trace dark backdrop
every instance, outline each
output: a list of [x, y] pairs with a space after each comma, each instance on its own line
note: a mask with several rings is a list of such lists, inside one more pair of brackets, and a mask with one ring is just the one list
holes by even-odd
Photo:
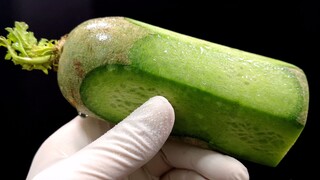
[[[319, 147], [319, 123], [317, 115], [317, 103], [319, 99], [319, 74], [316, 70], [319, 50], [319, 6], [312, 1], [289, 1], [289, 3], [278, 3], [284, 1], [258, 1], [254, 3], [239, 1], [208, 1], [156, 0], [152, 1], [106, 0], [57, 0], [53, 1], [35, 0], [0, 0], [0, 35], [6, 35], [5, 27], [12, 26], [15, 20], [27, 22], [38, 38], [58, 39], [84, 20], [96, 17], [107, 16], [126, 16], [182, 33], [251, 52], [283, 60], [294, 64], [302, 68], [305, 72], [309, 81], [310, 91], [310, 109], [306, 127], [299, 139], [280, 164], [275, 169], [243, 161], [248, 168], [252, 179], [281, 179], [285, 180], [300, 179], [310, 179], [307, 177], [317, 177], [317, 166]], [[14, 66], [10, 61], [0, 60], [0, 88], [1, 152], [2, 176], [12, 179], [25, 179], [34, 154], [40, 145], [51, 133], [78, 114], [60, 94], [56, 79], [56, 73], [52, 72], [45, 76], [41, 71], [30, 72], [21, 70], [20, 66]], [[4, 57], [5, 53], [4, 48], [0, 48], [0, 57]]]

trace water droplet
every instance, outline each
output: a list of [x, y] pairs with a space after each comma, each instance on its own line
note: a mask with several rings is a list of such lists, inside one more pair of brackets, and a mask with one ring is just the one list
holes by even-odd
[[203, 54], [204, 50], [204, 48], [202, 47], [200, 47], [200, 54]]
[[89, 117], [88, 116], [88, 115], [84, 113], [80, 112], [78, 112], [78, 115], [83, 118]]
[[98, 33], [97, 32], [96, 37], [99, 41], [103, 41], [109, 39], [109, 36], [106, 34], [102, 33]]

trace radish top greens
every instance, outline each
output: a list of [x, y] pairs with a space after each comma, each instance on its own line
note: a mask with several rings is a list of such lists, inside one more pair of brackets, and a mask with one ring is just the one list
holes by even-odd
[[42, 70], [47, 75], [49, 69], [56, 69], [58, 65], [59, 47], [57, 40], [50, 40], [42, 38], [38, 41], [35, 37], [33, 32], [28, 31], [29, 26], [25, 23], [16, 21], [13, 28], [8, 27], [4, 29], [9, 32], [7, 36], [8, 37], [0, 36], [0, 46], [7, 47], [7, 53], [5, 57], [6, 60], [12, 60], [15, 65], [21, 65], [22, 69], [29, 70]]

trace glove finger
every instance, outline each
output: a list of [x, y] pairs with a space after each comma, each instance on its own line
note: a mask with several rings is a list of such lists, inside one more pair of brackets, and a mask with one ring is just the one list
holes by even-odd
[[177, 142], [168, 142], [162, 149], [164, 156], [162, 157], [166, 157], [166, 161], [170, 164], [175, 167], [188, 169], [193, 170], [199, 173], [205, 177], [209, 179], [249, 179], [249, 177], [247, 169], [241, 162], [234, 158], [227, 155], [222, 154], [218, 152], [200, 148], [195, 146]]
[[184, 169], [174, 169], [165, 174], [161, 179], [162, 180], [191, 180], [189, 179], [196, 180], [206, 180], [206, 178], [205, 178], [199, 174], [193, 171]]
[[59, 162], [46, 171], [40, 174], [40, 176], [47, 177], [54, 175], [55, 179], [59, 176], [70, 179], [80, 177], [84, 179], [96, 178], [99, 179], [119, 179], [127, 176], [151, 159], [159, 150], [161, 148], [171, 132], [174, 122], [174, 112], [170, 103], [163, 97], [158, 96], [153, 98], [152, 98], [137, 109], [129, 116], [96, 140], [69, 158]]
[[27, 180], [44, 169], [57, 162], [70, 156], [95, 140], [111, 128], [112, 125], [104, 121], [88, 117], [84, 118], [79, 116], [77, 116], [56, 131], [49, 137], [44, 141], [36, 153], [34, 157], [31, 165], [29, 170]]
[[164, 174], [172, 169], [186, 169], [191, 170], [198, 173], [204, 177], [210, 179], [249, 179], [249, 175], [246, 167], [239, 161], [232, 157], [213, 151], [205, 149], [200, 148], [195, 146], [180, 142], [172, 141], [169, 140], [162, 148], [160, 152], [146, 165], [149, 173], [156, 176], [161, 176], [161, 174]]

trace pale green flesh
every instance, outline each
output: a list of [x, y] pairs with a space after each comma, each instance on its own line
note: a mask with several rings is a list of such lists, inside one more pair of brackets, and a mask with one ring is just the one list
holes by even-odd
[[[294, 143], [303, 129], [304, 124], [299, 124], [298, 119], [305, 105], [302, 98], [303, 91], [294, 71], [296, 67], [290, 64], [257, 55], [177, 34], [160, 29], [134, 43], [128, 55], [130, 65], [106, 65], [95, 69], [87, 74], [81, 85], [80, 92], [83, 103], [91, 111], [104, 119], [115, 122], [119, 122], [140, 105], [151, 97], [157, 95], [165, 96], [173, 105], [176, 117], [173, 134], [183, 136], [196, 137], [209, 143], [212, 147], [229, 154], [251, 161], [271, 166], [276, 166]], [[149, 26], [142, 23], [141, 26]]]

